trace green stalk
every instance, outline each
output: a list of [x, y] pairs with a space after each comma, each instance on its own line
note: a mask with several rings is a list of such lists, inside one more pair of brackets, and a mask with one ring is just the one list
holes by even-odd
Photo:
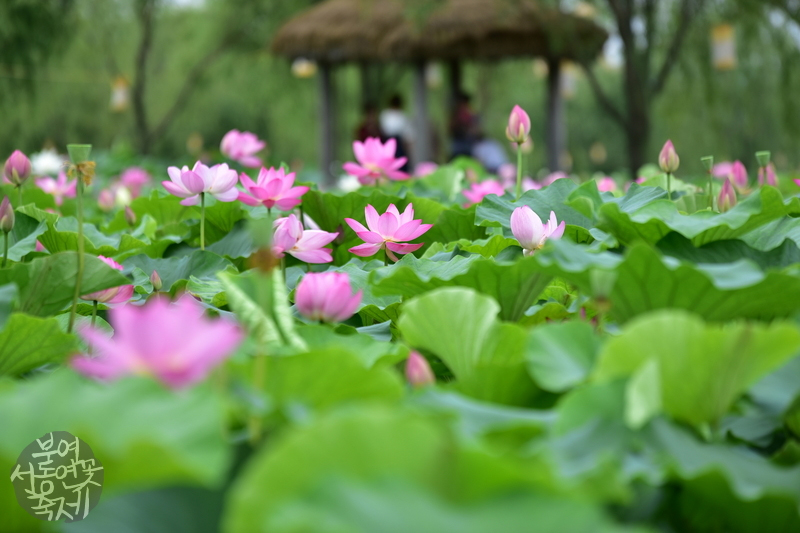
[[8, 247], [8, 232], [4, 232], [4, 252], [3, 256], [2, 267], [5, 268], [7, 263]]
[[517, 200], [520, 198], [522, 190], [522, 155], [521, 144], [517, 142], [517, 174], [515, 195]]
[[94, 327], [96, 322], [98, 307], [98, 302], [97, 300], [93, 300], [93, 308], [91, 320], [91, 326]]
[[709, 209], [713, 209], [713, 183], [712, 179], [713, 177], [711, 172], [709, 172], [708, 175], [708, 187], [709, 205]]
[[667, 185], [668, 197], [671, 201], [671, 173], [669, 172], [667, 172]]
[[200, 192], [201, 206], [201, 219], [200, 240], [201, 250], [204, 250], [205, 238], [204, 224], [205, 220], [205, 193]]
[[72, 304], [67, 332], [72, 333], [77, 310], [78, 300], [80, 296], [82, 279], [84, 268], [84, 251], [83, 228], [83, 176], [78, 171], [76, 192], [78, 228], [78, 267]]
[[384, 248], [384, 266], [388, 266], [388, 249]]
[[18, 193], [18, 207], [21, 207], [22, 205], [23, 200], [22, 193], [22, 185], [21, 183], [18, 187], [17, 185]]
[[[260, 394], [264, 386], [264, 382], [266, 371], [266, 355], [262, 354], [257, 354], [255, 358], [253, 370], [253, 386], [256, 394]], [[259, 441], [261, 437], [261, 412], [251, 412], [248, 422], [248, 432], [251, 445], [256, 445]]]

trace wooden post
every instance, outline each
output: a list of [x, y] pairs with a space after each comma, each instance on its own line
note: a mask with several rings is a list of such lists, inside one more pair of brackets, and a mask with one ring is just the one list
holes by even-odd
[[363, 111], [367, 105], [376, 105], [374, 97], [373, 85], [370, 74], [371, 74], [371, 65], [365, 61], [360, 61], [358, 65], [361, 89], [361, 109], [358, 111]]
[[547, 87], [548, 91], [546, 121], [547, 161], [550, 172], [562, 171], [561, 156], [566, 146], [566, 130], [563, 99], [561, 93], [561, 64], [558, 58], [547, 58], [548, 70]]
[[331, 166], [334, 160], [334, 99], [332, 77], [333, 66], [327, 62], [319, 62], [319, 73], [320, 105], [319, 109], [320, 121], [320, 132], [319, 143], [320, 170], [322, 174], [322, 185], [329, 187], [336, 186], [336, 177], [331, 171]]
[[428, 115], [427, 96], [427, 90], [425, 76], [425, 64], [422, 60], [413, 64], [413, 92], [414, 114], [414, 141], [412, 149], [412, 166], [420, 162], [431, 161], [433, 156], [432, 150], [430, 130], [430, 123]]

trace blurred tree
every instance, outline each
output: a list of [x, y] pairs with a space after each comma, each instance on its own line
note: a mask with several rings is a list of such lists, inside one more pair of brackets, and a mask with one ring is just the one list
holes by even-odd
[[214, 22], [209, 31], [209, 45], [205, 53], [198, 57], [186, 73], [180, 88], [171, 105], [154, 126], [150, 120], [145, 95], [148, 85], [148, 64], [152, 54], [155, 30], [159, 10], [164, 8], [164, 0], [135, 0], [135, 11], [141, 34], [136, 56], [132, 99], [139, 150], [144, 154], [149, 153], [155, 143], [163, 137], [175, 120], [185, 108], [202, 79], [213, 65], [226, 53], [232, 50], [247, 52], [263, 48], [268, 44], [264, 36], [272, 33], [271, 29], [290, 14], [310, 4], [312, 0], [219, 0], [207, 2], [207, 17]]
[[42, 65], [70, 37], [70, 16], [75, 0], [3, 0], [0, 4], [0, 65], [0, 74], [25, 80], [24, 86], [29, 89], [33, 84], [29, 82], [35, 68]]
[[[622, 43], [624, 62], [624, 73], [622, 80], [623, 107], [621, 108], [608, 97], [589, 63], [583, 65], [589, 81], [600, 105], [624, 130], [627, 142], [630, 173], [634, 179], [638, 170], [645, 162], [651, 127], [652, 103], [662, 91], [679, 58], [681, 50], [692, 23], [704, 8], [705, 0], [596, 0], [607, 7], [608, 18], [612, 21]], [[660, 65], [655, 67], [656, 59], [660, 59]]]

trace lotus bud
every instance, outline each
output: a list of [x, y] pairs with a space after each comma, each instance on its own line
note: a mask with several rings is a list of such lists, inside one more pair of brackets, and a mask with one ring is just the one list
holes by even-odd
[[10, 203], [8, 197], [5, 197], [0, 204], [0, 229], [7, 234], [13, 230], [15, 219], [14, 210]]
[[729, 210], [736, 205], [737, 201], [736, 194], [732, 184], [729, 178], [726, 178], [721, 189], [718, 199], [718, 207], [720, 212], [723, 213]]
[[679, 167], [680, 159], [670, 139], [664, 145], [659, 155], [659, 165], [662, 171], [666, 173], [674, 173]]
[[129, 206], [125, 206], [124, 213], [124, 217], [129, 226], [134, 227], [137, 222], [137, 217], [133, 210]]
[[528, 114], [519, 106], [515, 105], [511, 112], [506, 130], [506, 135], [509, 140], [520, 145], [524, 143], [530, 134], [531, 124]]
[[769, 162], [766, 166], [759, 168], [758, 175], [758, 182], [760, 186], [767, 185], [778, 187], [778, 180], [776, 171], [773, 163]]
[[31, 174], [31, 163], [25, 154], [18, 150], [15, 150], [7, 160], [4, 169], [4, 176], [13, 184], [18, 187], [24, 183]]
[[760, 151], [755, 154], [757, 160], [760, 167], [766, 167], [770, 163], [771, 155], [771, 151]]
[[114, 193], [109, 189], [104, 189], [100, 191], [98, 198], [98, 206], [102, 211], [107, 212], [114, 208], [115, 200]]
[[707, 172], [711, 172], [713, 168], [714, 164], [714, 157], [712, 156], [701, 157], [701, 162], [704, 168]]
[[737, 160], [733, 164], [731, 172], [733, 179], [733, 185], [734, 185], [741, 190], [747, 189], [749, 179], [747, 171], [745, 167], [742, 162]]
[[406, 362], [405, 372], [407, 380], [413, 387], [417, 388], [435, 384], [435, 377], [429, 364], [425, 358], [416, 351], [412, 351], [409, 356]]
[[153, 287], [154, 291], [160, 291], [163, 285], [160, 277], [156, 270], [153, 270], [153, 271], [150, 277], [150, 281]]

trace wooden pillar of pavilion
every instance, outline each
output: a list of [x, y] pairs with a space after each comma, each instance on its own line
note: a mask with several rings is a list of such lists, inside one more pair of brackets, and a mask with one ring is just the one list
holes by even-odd
[[424, 61], [418, 61], [413, 64], [413, 82], [414, 132], [415, 136], [412, 151], [412, 167], [421, 162], [431, 161], [433, 156], [429, 117], [428, 113], [427, 90], [425, 75], [425, 68], [426, 66]]
[[319, 88], [320, 96], [319, 100], [320, 132], [319, 140], [320, 170], [322, 174], [322, 186], [331, 187], [336, 184], [336, 176], [332, 172], [331, 168], [334, 160], [335, 104], [333, 77], [333, 65], [328, 62], [319, 62]]

